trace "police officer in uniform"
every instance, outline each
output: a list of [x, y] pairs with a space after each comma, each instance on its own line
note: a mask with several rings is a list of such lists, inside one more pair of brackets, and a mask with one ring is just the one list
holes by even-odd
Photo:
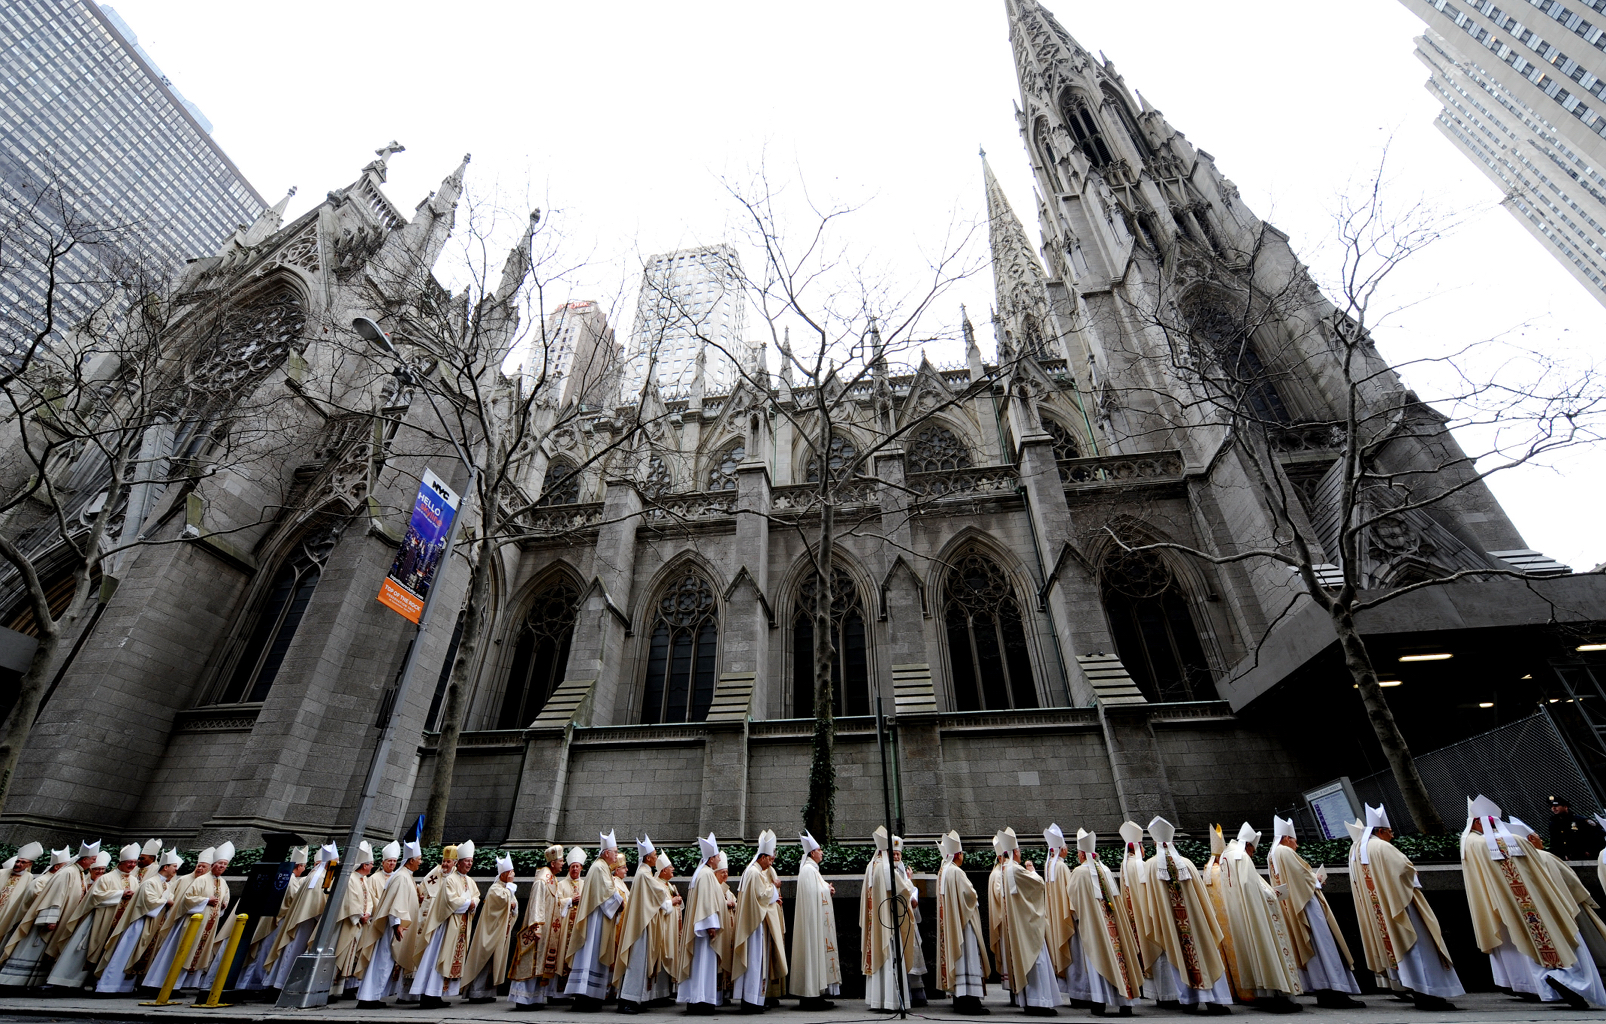
[[1552, 815], [1550, 823], [1549, 850], [1557, 856], [1565, 860], [1594, 860], [1606, 844], [1606, 833], [1592, 821], [1571, 812], [1569, 802], [1565, 797], [1551, 796], [1550, 801]]

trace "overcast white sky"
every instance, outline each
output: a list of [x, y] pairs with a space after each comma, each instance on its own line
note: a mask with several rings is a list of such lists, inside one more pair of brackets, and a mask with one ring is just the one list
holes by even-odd
[[[869, 204], [852, 225], [855, 246], [883, 264], [913, 266], [917, 244], [934, 241], [953, 217], [983, 213], [979, 144], [1035, 236], [1031, 179], [1011, 111], [1017, 95], [1001, 0], [815, 0], [807, 5], [714, 0], [577, 2], [278, 0], [271, 5], [192, 0], [112, 0], [165, 72], [215, 122], [215, 137], [270, 202], [298, 184], [292, 216], [353, 179], [378, 146], [395, 137], [408, 149], [392, 160], [388, 193], [407, 212], [469, 151], [473, 178], [550, 208], [598, 262], [573, 296], [615, 303], [639, 275], [639, 254], [722, 240], [733, 217], [718, 177], [744, 175], [766, 152], [770, 170], [805, 179], [813, 193]], [[1606, 313], [1505, 211], [1494, 208], [1499, 192], [1431, 127], [1435, 111], [1411, 42], [1422, 26], [1397, 0], [1313, 3], [1308, 0], [1047, 0], [1059, 19], [1090, 51], [1105, 51], [1132, 86], [1218, 163], [1260, 215], [1286, 231], [1320, 276], [1335, 196], [1375, 168], [1379, 146], [1392, 135], [1395, 196], [1425, 196], [1472, 221], [1396, 281], [1397, 303], [1417, 303], [1378, 336], [1394, 360], [1446, 351], [1522, 324], [1524, 342], [1582, 356], [1602, 353]], [[1532, 546], [1584, 570], [1606, 560], [1602, 522], [1604, 451], [1498, 477], [1492, 486]], [[990, 277], [960, 286], [928, 333], [953, 327], [961, 300], [976, 314], [991, 303]]]

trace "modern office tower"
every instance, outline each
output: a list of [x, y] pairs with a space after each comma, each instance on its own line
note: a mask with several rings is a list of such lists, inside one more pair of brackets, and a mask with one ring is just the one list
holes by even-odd
[[577, 401], [590, 408], [607, 407], [617, 400], [622, 356], [604, 311], [596, 301], [582, 300], [562, 304], [548, 314], [543, 332], [529, 339], [521, 370], [530, 380], [543, 380], [542, 386], [559, 395], [559, 405]]
[[265, 209], [265, 202], [210, 136], [211, 125], [195, 106], [178, 93], [114, 10], [81, 0], [8, 0], [0, 6], [0, 219], [0, 229], [8, 233], [9, 257], [0, 268], [0, 305], [6, 309], [4, 345], [11, 345], [43, 321], [48, 275], [45, 242], [74, 224], [110, 229], [111, 245], [77, 245], [63, 258], [56, 274], [56, 329], [69, 329], [105, 296], [118, 274], [107, 264], [112, 250], [138, 248], [146, 259], [172, 262], [212, 252], [239, 226], [252, 224]]
[[703, 387], [711, 392], [729, 389], [737, 377], [737, 365], [761, 368], [762, 347], [749, 346], [746, 340], [746, 312], [739, 256], [729, 245], [715, 245], [650, 256], [645, 265], [625, 374], [625, 399], [632, 400], [645, 382], [650, 364], [653, 378], [661, 391], [671, 393], [689, 388], [698, 374], [699, 357], [703, 358]]
[[1504, 204], [1598, 300], [1606, 304], [1606, 84], [1606, 0], [1502, 0], [1503, 8], [1491, 0], [1400, 0], [1428, 26], [1416, 41], [1418, 56], [1432, 72], [1426, 88], [1444, 105], [1436, 126], [1497, 184], [1506, 196]]

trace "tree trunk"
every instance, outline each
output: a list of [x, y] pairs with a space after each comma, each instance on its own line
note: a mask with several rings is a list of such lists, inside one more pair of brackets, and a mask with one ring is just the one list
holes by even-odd
[[1349, 611], [1335, 606], [1332, 617], [1344, 654], [1346, 665], [1363, 701], [1370, 722], [1406, 804], [1406, 809], [1413, 819], [1419, 831], [1425, 834], [1443, 834], [1446, 830], [1443, 820], [1432, 802], [1409, 749], [1383, 693], [1369, 653]]
[[423, 846], [440, 845], [443, 840], [445, 820], [451, 793], [458, 742], [465, 705], [469, 669], [477, 649], [481, 625], [481, 612], [489, 585], [489, 559], [495, 548], [483, 540], [472, 565], [468, 599], [463, 610], [463, 628], [441, 706], [435, 769], [431, 781], [422, 840]]
[[835, 640], [832, 619], [831, 561], [833, 546], [834, 520], [830, 500], [822, 501], [820, 539], [817, 561], [820, 572], [813, 615], [813, 671], [815, 721], [807, 803], [803, 810], [805, 826], [818, 842], [826, 845], [832, 841], [835, 791], [834, 747], [835, 735], [833, 669], [835, 658]]
[[62, 632], [58, 629], [41, 629], [42, 635], [29, 666], [20, 683], [18, 698], [0, 729], [0, 809], [4, 808], [16, 767], [29, 736], [53, 667]]

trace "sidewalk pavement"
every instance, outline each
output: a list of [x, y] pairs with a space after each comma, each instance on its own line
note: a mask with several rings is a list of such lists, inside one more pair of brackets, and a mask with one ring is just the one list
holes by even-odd
[[[78, 995], [0, 997], [0, 1023], [37, 1024], [44, 1020], [142, 1021], [301, 1024], [421, 1024], [425, 1022], [493, 1021], [502, 1024], [598, 1024], [629, 1019], [636, 1024], [677, 1024], [684, 1019], [681, 1006], [645, 1010], [633, 1019], [617, 1013], [611, 1003], [595, 1014], [576, 1013], [565, 1004], [537, 1012], [517, 1013], [504, 998], [488, 1004], [471, 1004], [460, 998], [444, 1009], [426, 1012], [402, 1003], [383, 1010], [357, 1010], [354, 999], [307, 1010], [277, 1009], [268, 1003], [250, 1002], [212, 1009], [191, 1008], [191, 998], [167, 1007], [141, 1006], [134, 997], [98, 998]], [[1560, 1004], [1531, 1004], [1500, 993], [1472, 993], [1454, 1000], [1460, 1012], [1418, 1012], [1408, 1003], [1377, 995], [1364, 996], [1365, 1010], [1319, 1010], [1310, 998], [1300, 999], [1307, 1009], [1298, 1018], [1311, 1024], [1469, 1024], [1473, 1022], [1531, 1022], [1606, 1021], [1606, 1011], [1568, 1011]], [[766, 1014], [773, 1024], [878, 1024], [897, 1015], [869, 1011], [861, 1000], [839, 999], [833, 1011], [803, 1013], [790, 998]], [[984, 1018], [960, 1017], [941, 1000], [908, 1015], [911, 1021], [972, 1022], [979, 1024], [1022, 1024], [1028, 1019], [999, 993], [984, 1000], [992, 1014]], [[1146, 1001], [1134, 1008], [1134, 1019], [1192, 1019], [1189, 1014], [1159, 1009]], [[1233, 1006], [1233, 1016], [1264, 1021], [1271, 1017], [1248, 1006]], [[1058, 1016], [1081, 1021], [1096, 1019], [1086, 1010], [1062, 1006]], [[735, 1019], [740, 1010], [726, 1005], [717, 1015]]]

